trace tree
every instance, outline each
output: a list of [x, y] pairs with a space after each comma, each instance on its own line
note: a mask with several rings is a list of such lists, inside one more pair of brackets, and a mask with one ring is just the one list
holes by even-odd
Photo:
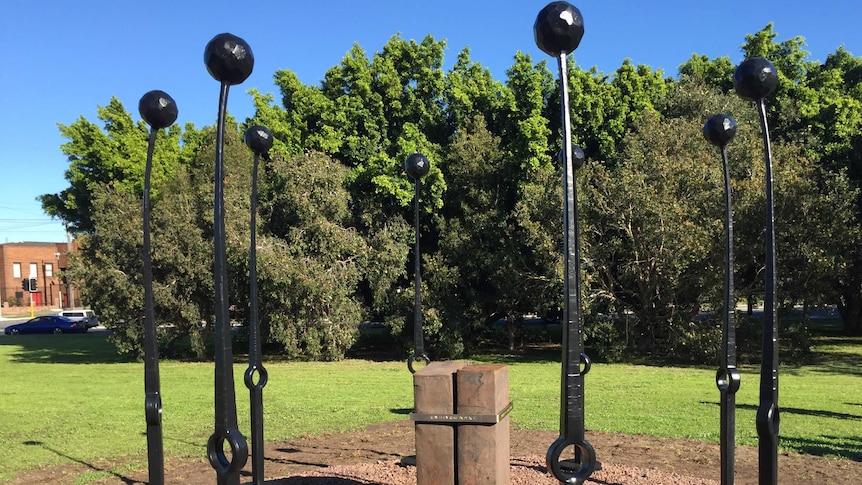
[[594, 281], [605, 298], [610, 300], [616, 308], [632, 312], [637, 319], [633, 333], [633, 343], [639, 351], [667, 355], [675, 352], [692, 319], [698, 311], [708, 289], [716, 285], [719, 273], [714, 266], [714, 240], [720, 240], [720, 171], [715, 166], [715, 157], [704, 146], [699, 132], [703, 121], [679, 119], [660, 120], [656, 113], [644, 112], [638, 130], [626, 137], [623, 162], [609, 169], [595, 163], [587, 169], [582, 206], [586, 225], [584, 246]]
[[[103, 129], [81, 117], [70, 125], [59, 125], [61, 134], [70, 141], [61, 146], [61, 150], [68, 156], [69, 167], [64, 176], [71, 186], [56, 194], [44, 194], [40, 196], [43, 208], [47, 214], [67, 222], [71, 231], [77, 233], [90, 232], [95, 228], [91, 217], [93, 193], [106, 184], [119, 191], [140, 194], [143, 186], [143, 160], [145, 160], [149, 129], [143, 121], [135, 122], [117, 98], [112, 98], [106, 107], [97, 107], [98, 118], [105, 124]], [[158, 140], [153, 162], [152, 181], [156, 185], [173, 173], [180, 162], [180, 127], [172, 126]], [[193, 131], [193, 126], [188, 126], [186, 131]]]
[[[549, 295], [548, 287], [558, 288], [559, 284], [537, 255], [555, 254], [557, 237], [549, 247], [538, 245], [547, 229], [535, 216], [533, 206], [549, 192], [546, 185], [537, 191], [527, 187], [518, 173], [521, 169], [518, 162], [507, 157], [501, 139], [489, 132], [481, 115], [477, 115], [460, 127], [440, 167], [448, 187], [442, 211], [437, 216], [439, 231], [439, 250], [427, 257], [427, 276], [430, 293], [429, 305], [439, 313], [441, 329], [436, 337], [447, 352], [454, 354], [472, 350], [484, 329], [496, 319], [507, 317], [510, 322], [530, 311], [541, 308], [558, 299], [558, 295]], [[549, 266], [555, 270], [559, 267], [555, 257]], [[554, 215], [558, 215], [559, 204], [554, 204]], [[544, 173], [549, 171], [536, 169], [529, 173]]]
[[[788, 246], [794, 251], [803, 247], [810, 248], [811, 253], [802, 257], [825, 261], [842, 261], [841, 265], [828, 263], [831, 273], [828, 284], [819, 276], [818, 292], [825, 291], [824, 300], [836, 303], [842, 316], [846, 333], [862, 333], [862, 254], [860, 250], [859, 228], [862, 223], [862, 198], [858, 195], [862, 182], [862, 162], [859, 156], [860, 140], [862, 91], [858, 88], [862, 70], [862, 60], [855, 58], [842, 47], [829, 55], [824, 63], [809, 61], [803, 37], [796, 37], [779, 42], [772, 23], [759, 32], [747, 36], [741, 50], [745, 56], [762, 56], [772, 60], [779, 72], [779, 87], [767, 101], [770, 134], [774, 142], [802, 148], [789, 156], [795, 159], [803, 157], [819, 168], [806, 169], [803, 175], [798, 176], [787, 173], [800, 181], [807, 180], [815, 192], [800, 188], [811, 199], [810, 194], [833, 200], [824, 207], [831, 207], [830, 214], [815, 218], [813, 222], [834, 225], [824, 233], [835, 235], [825, 242], [813, 234], [804, 246]], [[726, 92], [730, 91], [728, 62], [724, 58], [710, 59], [694, 56], [679, 68], [681, 75], [695, 77]], [[856, 194], [855, 215], [846, 214], [844, 201], [848, 193]], [[746, 280], [753, 281], [758, 267], [754, 265], [742, 274]], [[795, 272], [800, 266], [792, 263], [787, 269]], [[820, 300], [812, 295], [799, 301]], [[779, 278], [783, 263], [779, 254]], [[845, 226], [837, 229], [838, 220]], [[810, 244], [818, 240], [816, 249]]]
[[311, 153], [286, 159], [275, 156], [266, 168], [267, 182], [261, 208], [262, 227], [258, 250], [259, 285], [261, 318], [272, 340], [279, 343], [289, 357], [321, 360], [339, 360], [355, 340], [363, 314], [363, 301], [357, 290], [365, 274], [372, 285], [386, 285], [393, 275], [379, 268], [375, 256], [387, 253], [375, 251], [350, 225], [349, 199], [345, 184], [348, 169], [323, 154]]

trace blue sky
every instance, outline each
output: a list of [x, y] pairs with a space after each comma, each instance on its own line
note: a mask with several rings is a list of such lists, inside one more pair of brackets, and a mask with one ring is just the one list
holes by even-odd
[[[95, 123], [97, 105], [104, 105], [115, 95], [138, 120], [137, 103], [143, 93], [156, 88], [168, 92], [179, 105], [179, 123], [192, 122], [198, 127], [214, 124], [217, 113], [218, 84], [207, 74], [202, 58], [205, 45], [217, 33], [229, 32], [248, 40], [255, 56], [255, 71], [242, 85], [231, 88], [228, 110], [240, 120], [253, 114], [248, 88], [274, 93], [272, 77], [276, 69], [292, 69], [305, 84], [317, 84], [327, 69], [338, 63], [356, 41], [370, 55], [381, 48], [392, 35], [419, 40], [428, 34], [447, 41], [446, 66], [448, 70], [460, 50], [469, 45], [472, 59], [489, 68], [496, 79], [503, 80], [517, 50], [531, 54], [536, 61], [547, 58], [533, 43], [532, 24], [547, 0], [356, 0], [296, 1], [152, 0], [147, 2], [116, 0], [5, 1], [0, 14], [0, 43], [3, 47], [0, 89], [0, 243], [22, 241], [66, 241], [62, 224], [45, 216], [36, 196], [60, 191], [68, 185], [63, 175], [69, 164], [59, 147], [64, 143], [56, 124], [71, 124], [81, 115]], [[862, 30], [858, 26], [862, 8], [856, 0], [763, 0], [712, 2], [685, 0], [573, 0], [584, 16], [585, 35], [574, 57], [578, 65], [611, 73], [627, 58], [676, 75], [677, 67], [695, 53], [715, 57], [728, 55], [735, 64], [742, 60], [739, 47], [745, 36], [774, 21], [779, 40], [803, 35], [812, 60], [822, 60], [841, 45], [857, 56], [862, 55]]]

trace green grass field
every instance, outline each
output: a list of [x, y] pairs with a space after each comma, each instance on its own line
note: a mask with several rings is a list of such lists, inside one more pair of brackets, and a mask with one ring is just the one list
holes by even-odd
[[[112, 463], [131, 469], [146, 469], [146, 445], [143, 412], [143, 364], [120, 359], [101, 334], [0, 337], [0, 483], [19, 472], [63, 462]], [[266, 440], [277, 441], [300, 435], [362, 427], [371, 423], [407, 419], [413, 405], [412, 380], [404, 362], [346, 361], [335, 363], [265, 363], [270, 379], [264, 391]], [[719, 394], [714, 383], [715, 369], [595, 363], [585, 382], [587, 430], [719, 441]], [[862, 461], [862, 339], [822, 338], [815, 349], [815, 364], [802, 367], [782, 366], [780, 372], [781, 448], [805, 453]], [[167, 456], [202, 456], [213, 427], [213, 364], [164, 361], [160, 366], [164, 414], [164, 443]], [[558, 350], [509, 359], [486, 355], [474, 361], [498, 361], [509, 365], [513, 426], [523, 429], [558, 430], [559, 421], [560, 367]], [[758, 403], [758, 369], [746, 367], [737, 400], [737, 444], [756, 445], [755, 414]], [[241, 431], [248, 435], [248, 392], [241, 379], [246, 366], [238, 363], [234, 368]]]

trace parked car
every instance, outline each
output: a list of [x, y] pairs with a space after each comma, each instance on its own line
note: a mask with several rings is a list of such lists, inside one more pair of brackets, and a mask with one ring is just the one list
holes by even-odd
[[81, 333], [85, 332], [89, 329], [84, 322], [74, 321], [63, 316], [55, 315], [38, 316], [23, 323], [8, 326], [4, 330], [5, 335], [32, 334], [42, 334]]
[[93, 310], [63, 310], [58, 315], [66, 317], [74, 321], [85, 322], [87, 328], [92, 328], [100, 325], [98, 317]]

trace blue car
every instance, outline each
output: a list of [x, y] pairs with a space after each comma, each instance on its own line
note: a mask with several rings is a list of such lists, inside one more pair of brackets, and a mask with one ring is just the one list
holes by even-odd
[[48, 315], [44, 316], [40, 316], [19, 324], [11, 325], [5, 328], [4, 333], [7, 335], [30, 334], [50, 334], [73, 333], [82, 333], [88, 330], [86, 322], [77, 322], [65, 317], [57, 315]]

